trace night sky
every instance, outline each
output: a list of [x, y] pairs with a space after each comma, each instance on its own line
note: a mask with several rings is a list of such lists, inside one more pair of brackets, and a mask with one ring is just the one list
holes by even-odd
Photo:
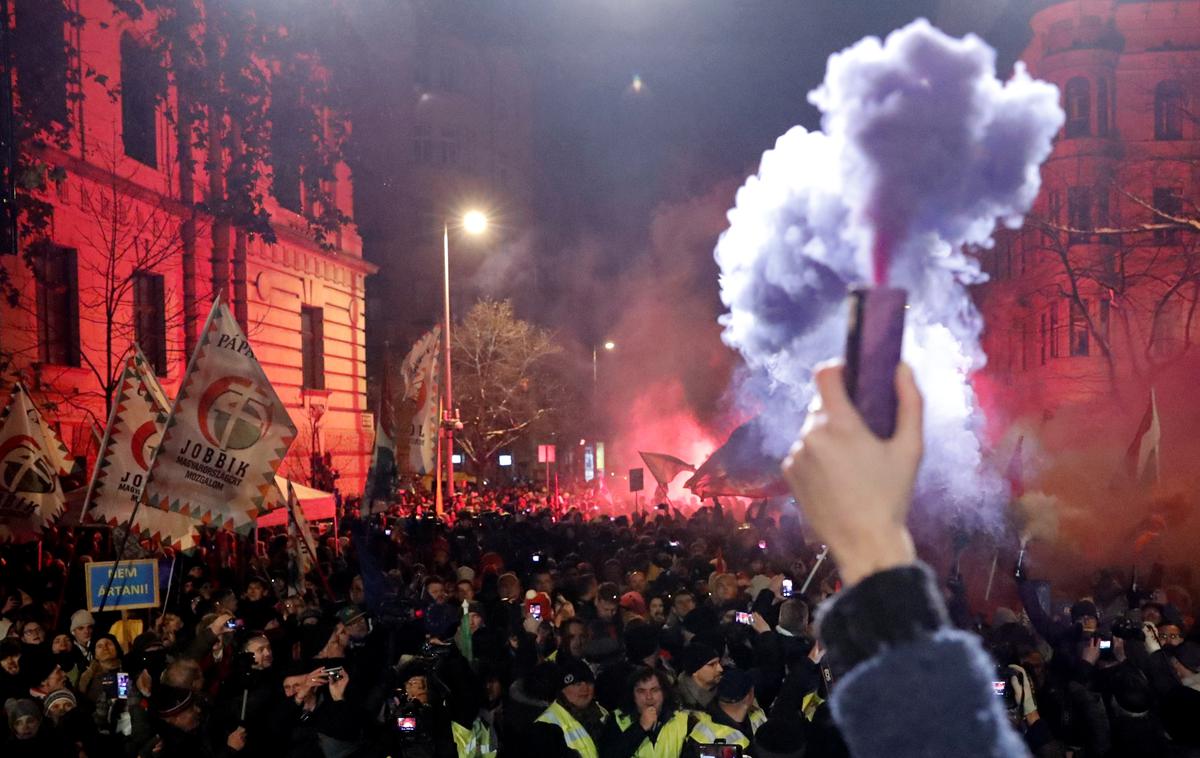
[[[437, 0], [447, 23], [467, 38], [513, 45], [526, 56], [533, 81], [536, 185], [532, 259], [521, 264], [539, 267], [536, 287], [497, 293], [513, 296], [520, 313], [552, 326], [590, 358], [586, 346], [607, 336], [629, 303], [631, 278], [644, 275], [651, 225], [664, 208], [708, 196], [706, 213], [733, 204], [733, 191], [756, 167], [761, 154], [792, 125], [819, 128], [817, 111], [806, 102], [806, 93], [822, 80], [827, 56], [868, 34], [882, 35], [922, 15], [952, 34], [976, 32], [998, 49], [1000, 70], [1007, 73], [1027, 38], [1028, 9], [1038, 0], [482, 0]], [[706, 289], [714, 316], [718, 309], [712, 245], [720, 228], [714, 228], [710, 239], [678, 252], [680, 265], [694, 272], [691, 289]], [[365, 33], [390, 28], [387, 0], [342, 4]], [[386, 46], [376, 48], [381, 68], [388, 66]], [[357, 137], [385, 141], [392, 136], [381, 132]], [[636, 74], [644, 85], [639, 93], [630, 87]]]

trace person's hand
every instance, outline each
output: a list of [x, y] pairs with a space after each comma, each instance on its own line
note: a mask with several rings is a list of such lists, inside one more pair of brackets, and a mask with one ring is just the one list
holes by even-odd
[[1119, 662], [1124, 662], [1126, 659], [1125, 638], [1113, 636], [1112, 647], [1115, 659]]
[[328, 686], [331, 698], [335, 701], [342, 701], [345, 696], [345, 692], [350, 678], [347, 672], [343, 670], [337, 678], [330, 677]]
[[208, 628], [214, 635], [218, 637], [227, 632], [232, 631], [226, 628], [225, 624], [234, 618], [233, 615], [227, 612], [220, 612]]
[[752, 628], [759, 633], [763, 633], [771, 631], [771, 626], [760, 613], [754, 612], [752, 615]]
[[658, 720], [658, 712], [657, 708], [653, 706], [649, 706], [642, 711], [639, 719], [639, 723], [643, 731], [650, 731], [654, 727]]
[[783, 581], [785, 578], [783, 574], [776, 574], [770, 578], [769, 588], [774, 595], [773, 603], [777, 603], [787, 599], [783, 595]]
[[1037, 715], [1037, 706], [1032, 685], [1024, 668], [1019, 665], [1009, 665], [1007, 669], [1009, 676], [1008, 686], [1011, 688], [1015, 702], [1020, 710], [1023, 717], [1029, 720]]
[[1092, 637], [1090, 640], [1086, 641], [1081, 652], [1081, 659], [1085, 662], [1091, 665], [1095, 665], [1100, 657], [1100, 649], [1099, 644], [1101, 640], [1097, 637]]
[[826, 651], [819, 638], [814, 640], [814, 643], [807, 657], [814, 663], [819, 664], [823, 658]]
[[522, 626], [525, 632], [531, 635], [536, 635], [542, 621], [533, 617], [531, 613], [527, 610], [523, 619]]
[[852, 585], [869, 575], [887, 569], [911, 564], [917, 555], [905, 522], [911, 503], [911, 496], [923, 450], [922, 431], [922, 400], [910, 368], [902, 363], [895, 374], [898, 403], [896, 430], [891, 440], [880, 439], [871, 432], [847, 395], [842, 365], [825, 366], [815, 373], [821, 406], [811, 410], [801, 435], [782, 464], [783, 473], [814, 531], [832, 549], [846, 586]]
[[17, 609], [19, 606], [19, 599], [14, 596], [9, 596], [6, 600], [0, 613], [0, 615], [6, 615], [13, 610]]
[[1159, 639], [1156, 626], [1150, 622], [1144, 622], [1142, 626], [1145, 647], [1148, 654], [1153, 654], [1161, 649], [1161, 643]]
[[244, 727], [239, 726], [227, 737], [227, 746], [234, 751], [240, 751], [245, 747], [246, 741], [246, 731]]

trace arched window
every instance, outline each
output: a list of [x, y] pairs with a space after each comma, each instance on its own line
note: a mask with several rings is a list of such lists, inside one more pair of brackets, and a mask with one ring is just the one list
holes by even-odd
[[1068, 138], [1086, 136], [1091, 133], [1090, 124], [1090, 83], [1086, 78], [1076, 77], [1067, 82], [1065, 91], [1066, 109], [1066, 115], [1065, 136]]
[[1183, 87], [1179, 81], [1162, 81], [1155, 88], [1155, 138], [1161, 140], [1168, 140], [1181, 139], [1183, 135]]

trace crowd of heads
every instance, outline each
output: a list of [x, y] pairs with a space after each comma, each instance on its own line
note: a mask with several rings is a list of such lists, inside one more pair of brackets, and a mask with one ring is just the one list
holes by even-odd
[[[630, 730], [651, 733], [679, 719], [691, 744], [724, 739], [755, 756], [845, 755], [827, 703], [840, 675], [826, 664], [815, 624], [818, 606], [839, 588], [836, 565], [819, 559], [794, 509], [753, 505], [741, 521], [716, 504], [685, 517], [669, 506], [621, 517], [597, 516], [594, 496], [573, 496], [566, 507], [529, 487], [471, 488], [459, 495], [446, 518], [435, 517], [429, 496], [403, 493], [396, 503], [372, 515], [349, 503], [337, 528], [321, 524], [314, 557], [283, 527], [243, 536], [205, 530], [195, 551], [177, 556], [131, 539], [126, 551], [160, 561], [163, 603], [158, 609], [88, 611], [83, 568], [93, 560], [112, 560], [121, 542], [104, 527], [50, 530], [39, 545], [6, 545], [0, 575], [0, 692], [7, 716], [4, 755], [426, 755], [554, 752], [556, 731], [547, 739], [545, 716], [555, 703], [574, 718], [605, 757], [636, 753]], [[958, 625], [978, 631], [995, 658], [997, 692], [1034, 751], [1071, 750], [1082, 756], [1141, 755], [1145, 745], [1186, 753], [1200, 746], [1194, 716], [1200, 692], [1200, 647], [1185, 578], [1160, 571], [1137, 587], [1110, 571], [1086, 597], [1063, 598], [1035, 579], [1018, 581], [1023, 607], [984, 613], [967, 608], [962, 582], [948, 581], [944, 589]]]

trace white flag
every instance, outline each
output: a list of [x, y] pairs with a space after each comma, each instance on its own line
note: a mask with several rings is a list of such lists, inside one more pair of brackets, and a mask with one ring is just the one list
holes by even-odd
[[[166, 424], [169, 408], [159, 404], [159, 398], [166, 399], [155, 379], [152, 387], [146, 377], [154, 375], [138, 349], [128, 358], [118, 386], [85, 501], [86, 516], [114, 527], [126, 525], [132, 516]], [[137, 518], [132, 528], [135, 535], [160, 541], [164, 545], [181, 551], [194, 547], [194, 521], [186, 515], [143, 506], [137, 509]]]
[[417, 341], [404, 360], [401, 369], [404, 385], [403, 410], [411, 415], [408, 431], [408, 451], [406, 472], [424, 475], [434, 470], [439, 419], [439, 361], [440, 327], [435, 327]]
[[252, 527], [274, 488], [274, 475], [296, 435], [296, 427], [264, 373], [240, 327], [226, 305], [219, 300], [214, 305], [187, 370], [145, 485], [145, 506], [176, 512], [206, 524], [244, 530]]
[[61, 514], [65, 506], [65, 496], [60, 478], [68, 474], [68, 451], [42, 417], [22, 384], [16, 383], [12, 388], [7, 404], [0, 419], [0, 540], [24, 542], [36, 540], [43, 528]]

